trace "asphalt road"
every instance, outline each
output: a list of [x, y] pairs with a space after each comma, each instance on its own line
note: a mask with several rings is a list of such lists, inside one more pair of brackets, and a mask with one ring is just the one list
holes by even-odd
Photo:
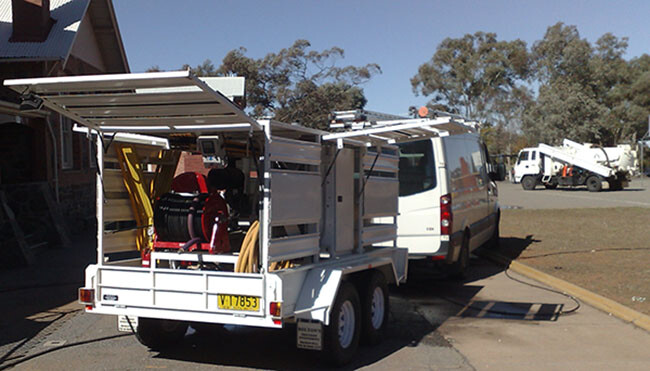
[[[349, 368], [388, 369], [532, 370], [598, 369], [645, 370], [650, 362], [650, 334], [583, 304], [575, 314], [557, 315], [559, 311], [572, 309], [577, 304], [567, 297], [522, 284], [507, 277], [502, 269], [483, 259], [472, 259], [472, 275], [464, 282], [449, 281], [425, 267], [413, 266], [410, 283], [391, 290], [391, 314], [389, 335], [383, 343], [374, 348], [363, 347]], [[48, 370], [94, 369], [99, 370], [126, 369], [197, 369], [217, 368], [309, 369], [325, 367], [315, 353], [295, 349], [294, 333], [290, 328], [283, 331], [234, 327], [202, 334], [189, 331], [183, 342], [170, 351], [160, 353], [147, 350], [132, 335], [118, 332], [116, 318], [70, 311], [80, 308], [76, 303], [71, 303], [29, 316], [31, 322], [46, 322], [44, 328], [21, 345], [21, 340], [9, 347], [5, 343], [1, 355], [12, 349], [0, 368], [35, 355], [40, 355], [16, 365], [15, 369]]]
[[498, 182], [499, 200], [502, 207], [509, 208], [544, 209], [582, 208], [597, 207], [601, 208], [614, 207], [650, 207], [650, 177], [636, 178], [632, 180], [629, 187], [619, 191], [612, 191], [604, 190], [600, 192], [589, 192], [586, 187], [566, 188], [560, 188], [553, 190], [548, 190], [538, 185], [534, 191], [524, 191], [520, 184], [514, 184], [506, 181]]
[[[380, 346], [362, 348], [350, 368], [387, 369], [533, 370], [598, 369], [646, 370], [650, 364], [650, 334], [584, 304], [575, 313], [557, 316], [558, 311], [573, 309], [575, 302], [564, 296], [516, 282], [505, 275], [503, 269], [485, 260], [474, 258], [469, 278], [463, 282], [449, 281], [428, 268], [412, 266], [407, 285], [391, 289], [391, 312], [389, 336]], [[15, 369], [37, 370], [116, 369], [198, 369], [217, 368], [310, 369], [323, 367], [321, 360], [312, 352], [295, 350], [294, 332], [290, 329], [278, 330], [234, 328], [205, 334], [189, 332], [182, 343], [172, 350], [162, 353], [146, 350], [131, 334], [118, 332], [115, 317], [85, 314], [75, 302], [76, 290], [83, 276], [83, 267], [94, 258], [94, 242], [91, 236], [66, 250], [49, 250], [38, 265], [25, 269], [0, 272], [0, 370], [17, 362]], [[520, 186], [504, 182], [499, 183], [501, 207], [544, 208], [650, 206], [650, 179], [635, 180], [630, 188], [617, 192], [590, 193], [583, 189], [523, 191]]]

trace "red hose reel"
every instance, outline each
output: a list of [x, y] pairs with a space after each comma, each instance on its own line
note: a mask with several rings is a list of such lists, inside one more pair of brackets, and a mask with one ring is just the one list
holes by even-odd
[[181, 249], [186, 251], [201, 250], [206, 250], [212, 253], [224, 253], [230, 251], [230, 245], [228, 235], [228, 210], [227, 203], [217, 191], [209, 192], [205, 176], [199, 173], [188, 172], [177, 176], [172, 182], [172, 192], [162, 195], [156, 202], [154, 206], [154, 225], [155, 233], [153, 246], [155, 250], [168, 249]]

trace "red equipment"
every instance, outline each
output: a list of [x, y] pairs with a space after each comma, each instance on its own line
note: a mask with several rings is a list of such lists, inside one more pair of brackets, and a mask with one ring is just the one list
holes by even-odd
[[156, 234], [153, 245], [154, 249], [182, 249], [186, 251], [201, 250], [207, 250], [211, 253], [222, 253], [230, 251], [228, 232], [228, 209], [226, 201], [216, 191], [209, 194], [205, 177], [201, 173], [182, 173], [172, 181], [172, 192], [162, 195], [156, 202], [154, 206], [154, 226]]

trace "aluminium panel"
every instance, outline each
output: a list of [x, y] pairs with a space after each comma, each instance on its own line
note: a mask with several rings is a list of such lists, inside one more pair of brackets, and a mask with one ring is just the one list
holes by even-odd
[[308, 172], [288, 171], [274, 169], [270, 171], [271, 179], [271, 213], [270, 224], [274, 226], [294, 224], [303, 224], [316, 223], [320, 220], [321, 214], [321, 178], [319, 173]]
[[[98, 130], [109, 131], [147, 132], [154, 128], [159, 132], [171, 132], [183, 130], [208, 130], [211, 125], [237, 125], [246, 124], [248, 128], [261, 129], [260, 125], [225, 96], [209, 87], [206, 83], [195, 77], [188, 71], [176, 71], [130, 74], [116, 74], [39, 78], [5, 80], [4, 84], [20, 94], [32, 93], [42, 98], [44, 106], [69, 118], [78, 123]], [[198, 101], [189, 100], [185, 94], [192, 94]]]
[[319, 233], [313, 233], [315, 234], [300, 235], [271, 239], [269, 242], [269, 261], [280, 261], [315, 255], [320, 252], [319, 241]]
[[93, 118], [130, 117], [173, 117], [183, 113], [187, 115], [222, 115], [231, 113], [229, 108], [215, 102], [185, 103], [180, 104], [175, 102], [163, 105], [123, 106], [112, 106], [105, 107], [101, 106], [83, 107], [67, 107], [68, 110], [87, 119]]
[[112, 233], [104, 233], [103, 238], [103, 253], [110, 253], [126, 251], [132, 251], [137, 250], [136, 243], [137, 234], [137, 230], [129, 230]]
[[362, 242], [363, 246], [366, 246], [381, 242], [396, 240], [397, 236], [397, 226], [394, 224], [378, 224], [374, 225], [367, 226], [362, 229]]
[[399, 190], [399, 181], [395, 178], [385, 178], [370, 176], [367, 181], [364, 190], [364, 201], [363, 216], [364, 218], [386, 216], [395, 216], [398, 212], [398, 198], [394, 196], [397, 195]]
[[122, 93], [104, 94], [100, 93], [94, 94], [86, 94], [68, 95], [48, 96], [48, 100], [59, 105], [67, 107], [86, 107], [90, 106], [105, 107], [156, 104], [187, 103], [210, 102], [214, 100], [209, 94], [202, 91], [188, 91], [190, 92], [162, 93]]
[[316, 143], [301, 141], [278, 137], [273, 137], [269, 145], [269, 153], [271, 161], [275, 161], [313, 165], [320, 165], [321, 159], [321, 148], [320, 144]]

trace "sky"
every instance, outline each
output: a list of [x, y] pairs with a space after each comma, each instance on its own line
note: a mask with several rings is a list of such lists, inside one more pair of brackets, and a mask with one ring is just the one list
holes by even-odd
[[577, 26], [581, 36], [593, 43], [607, 31], [619, 37], [628, 37], [627, 60], [650, 52], [650, 1], [558, 0], [428, 1], [350, 0], [346, 1], [284, 0], [276, 1], [226, 0], [113, 0], [119, 26], [132, 72], [142, 72], [155, 64], [164, 70], [177, 70], [184, 64], [197, 65], [209, 58], [217, 67], [229, 50], [246, 47], [248, 57], [257, 58], [290, 46], [298, 39], [307, 39], [317, 52], [337, 45], [345, 50], [345, 58], [338, 62], [339, 66], [378, 63], [383, 72], [362, 86], [368, 102], [365, 109], [394, 114], [407, 114], [409, 106], [425, 104], [429, 99], [413, 92], [410, 82], [420, 65], [430, 60], [440, 42], [446, 38], [458, 38], [477, 31], [495, 32], [500, 40], [523, 39], [529, 46], [542, 38], [547, 28], [558, 22]]

